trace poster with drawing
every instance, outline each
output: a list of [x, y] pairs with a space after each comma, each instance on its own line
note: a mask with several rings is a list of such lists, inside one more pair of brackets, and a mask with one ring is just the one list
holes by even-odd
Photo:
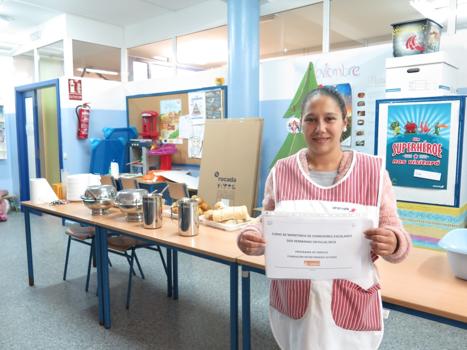
[[221, 89], [218, 89], [214, 90], [210, 90], [205, 92], [206, 106], [206, 119], [221, 119], [223, 114], [222, 95], [222, 91]]
[[0, 106], [0, 159], [7, 159], [7, 153], [6, 134], [6, 125], [5, 118], [3, 112], [3, 106]]
[[398, 105], [392, 105], [388, 106], [387, 124], [386, 166], [394, 186], [423, 188], [430, 189], [446, 189], [448, 174], [452, 105], [449, 101], [441, 103], [418, 103]]
[[206, 118], [206, 92], [204, 91], [198, 91], [194, 92], [188, 93], [189, 113], [192, 117], [198, 117], [203, 119]]
[[184, 142], [179, 136], [179, 119], [181, 112], [181, 99], [172, 99], [168, 100], [160, 100], [160, 138], [164, 143], [181, 144]]

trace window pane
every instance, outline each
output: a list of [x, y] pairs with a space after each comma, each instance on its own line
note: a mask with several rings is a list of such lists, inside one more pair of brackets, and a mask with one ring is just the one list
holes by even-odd
[[122, 49], [103, 45], [94, 44], [77, 40], [73, 40], [73, 64], [75, 76], [79, 76], [102, 79], [109, 80], [121, 80], [120, 76], [121, 58], [121, 50]]
[[38, 49], [39, 61], [39, 80], [46, 80], [60, 77], [64, 75], [64, 62], [63, 45], [63, 41], [58, 41], [58, 42], [42, 47]]
[[15, 73], [15, 85], [22, 85], [32, 83], [34, 80], [34, 51], [31, 50], [23, 54], [15, 56], [13, 58]]
[[356, 0], [334, 0], [331, 2], [330, 45], [331, 50], [335, 50], [347, 48], [367, 46], [373, 44], [388, 42], [392, 42], [392, 28], [391, 24], [419, 19], [423, 17], [420, 13], [413, 8], [407, 0], [384, 0], [378, 1]]
[[223, 66], [223, 65], [227, 64], [228, 56], [228, 34], [227, 25], [199, 32], [177, 37], [177, 62], [184, 70], [204, 70]]
[[323, 7], [322, 3], [318, 3], [312, 5], [261, 17], [260, 22], [260, 57], [265, 58], [276, 57], [288, 55], [305, 54], [313, 52], [320, 52], [322, 48], [322, 13]]
[[[167, 71], [173, 72], [174, 57], [173, 52], [173, 40], [171, 39], [161, 41], [127, 49], [128, 54], [129, 70], [129, 80], [142, 80], [163, 76], [167, 76]], [[135, 69], [141, 70], [143, 65], [147, 67], [149, 64], [150, 76], [146, 73], [142, 74], [142, 71], [136, 73]], [[165, 71], [162, 75], [161, 71]], [[153, 64], [157, 67], [152, 67]], [[136, 61], [139, 63], [135, 65]]]
[[148, 67], [147, 63], [137, 61], [133, 61], [132, 64], [133, 79], [131, 80], [147, 80], [148, 78]]

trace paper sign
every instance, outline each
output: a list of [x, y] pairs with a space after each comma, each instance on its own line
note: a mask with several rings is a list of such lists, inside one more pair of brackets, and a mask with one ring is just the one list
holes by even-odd
[[318, 280], [355, 278], [361, 276], [371, 265], [369, 240], [365, 238], [363, 232], [372, 227], [371, 221], [366, 218], [347, 216], [315, 216], [308, 214], [266, 212], [263, 217], [263, 230], [266, 241], [266, 274], [268, 278], [285, 279], [311, 279]]

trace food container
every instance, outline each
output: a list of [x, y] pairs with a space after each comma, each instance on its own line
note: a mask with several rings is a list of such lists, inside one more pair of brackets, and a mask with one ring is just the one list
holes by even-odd
[[143, 195], [143, 227], [149, 229], [156, 229], [162, 226], [163, 215], [162, 215], [164, 200], [162, 194], [158, 193], [151, 193], [153, 194]]
[[109, 185], [94, 185], [92, 186], [88, 186], [84, 194], [81, 198], [85, 206], [91, 209], [93, 215], [102, 215], [106, 214], [108, 210], [113, 204], [116, 196], [116, 192], [113, 186]]
[[451, 268], [455, 276], [462, 279], [467, 280], [467, 228], [461, 229], [455, 229], [447, 233], [438, 243], [440, 247], [447, 251], [448, 260]]
[[199, 222], [198, 203], [197, 199], [183, 198], [177, 201], [178, 211], [178, 231], [180, 235], [185, 236], [196, 236], [199, 232]]
[[436, 52], [439, 51], [440, 41], [442, 26], [431, 19], [421, 19], [419, 20], [411, 21], [392, 24], [393, 30], [393, 56], [396, 57]]
[[131, 222], [138, 221], [142, 221], [143, 213], [143, 196], [148, 194], [148, 191], [144, 189], [126, 189], [118, 192], [116, 196], [115, 202], [122, 212], [126, 214], [126, 220]]

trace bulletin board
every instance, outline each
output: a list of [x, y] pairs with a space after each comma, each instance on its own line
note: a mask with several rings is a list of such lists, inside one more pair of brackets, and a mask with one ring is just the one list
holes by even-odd
[[127, 115], [128, 125], [136, 127], [139, 134], [142, 130], [142, 122], [141, 113], [145, 111], [155, 111], [159, 113], [157, 124], [159, 132], [159, 140], [176, 145], [177, 153], [172, 156], [172, 162], [176, 164], [191, 164], [200, 165], [204, 133], [204, 124], [206, 119], [222, 119], [226, 117], [227, 103], [226, 86], [214, 86], [205, 88], [161, 93], [131, 96], [127, 96]]

